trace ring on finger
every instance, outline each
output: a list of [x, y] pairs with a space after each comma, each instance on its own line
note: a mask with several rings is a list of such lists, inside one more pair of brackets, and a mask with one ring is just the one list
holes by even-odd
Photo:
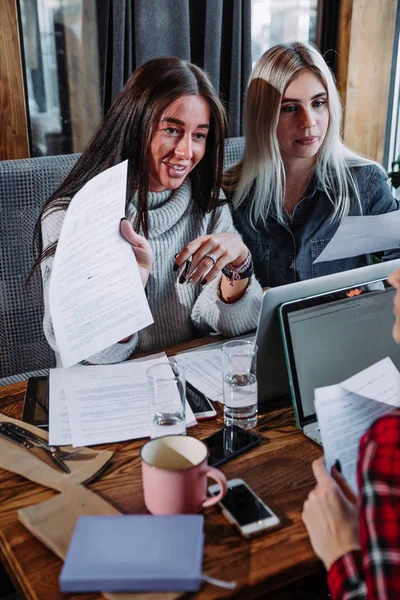
[[217, 258], [214, 254], [208, 253], [210, 254], [206, 254], [205, 257], [206, 258], [208, 257], [209, 258], [213, 261], [213, 265], [214, 267], [218, 259]]

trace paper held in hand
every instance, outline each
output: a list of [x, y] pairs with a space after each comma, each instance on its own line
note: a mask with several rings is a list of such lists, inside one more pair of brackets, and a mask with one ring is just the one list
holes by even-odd
[[357, 216], [345, 217], [340, 224], [334, 236], [314, 262], [315, 263], [340, 259], [387, 250], [398, 249], [400, 246], [400, 211], [395, 211], [388, 213], [379, 215]]
[[341, 462], [342, 473], [354, 491], [357, 491], [357, 465], [359, 444], [362, 436], [377, 419], [400, 405], [400, 374], [390, 358], [386, 358], [339, 384], [315, 389], [315, 407], [323, 445], [326, 465], [329, 472], [337, 459]]
[[120, 233], [120, 220], [125, 214], [126, 183], [128, 161], [124, 161], [92, 178], [73, 198], [66, 213], [55, 254], [49, 288], [49, 298], [51, 317], [58, 348], [64, 367], [70, 367], [131, 335], [154, 322], [148, 305], [136, 260], [131, 245], [124, 240]]

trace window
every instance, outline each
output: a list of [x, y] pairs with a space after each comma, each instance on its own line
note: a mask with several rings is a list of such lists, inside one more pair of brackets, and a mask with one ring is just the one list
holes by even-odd
[[318, 0], [253, 0], [252, 7], [252, 59], [254, 65], [263, 53], [274, 45], [282, 42], [305, 41], [316, 42], [317, 28]]
[[32, 156], [60, 154], [82, 151], [102, 117], [99, 69], [99, 58], [97, 28], [97, 0], [20, 0], [20, 6], [26, 73], [26, 82], [29, 113]]

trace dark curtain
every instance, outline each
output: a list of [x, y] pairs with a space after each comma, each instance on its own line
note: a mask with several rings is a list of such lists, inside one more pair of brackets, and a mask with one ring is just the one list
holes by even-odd
[[150, 59], [162, 56], [176, 56], [194, 63], [203, 68], [208, 72], [226, 107], [229, 119], [229, 136], [241, 136], [242, 108], [245, 89], [251, 69], [251, 0], [98, 0], [99, 32], [99, 44], [100, 64], [104, 67], [103, 88], [103, 104], [105, 112], [134, 69]]
[[318, 46], [328, 65], [333, 72], [335, 76], [337, 75], [338, 55], [339, 31], [340, 23], [340, 12], [341, 0], [323, 0], [321, 9], [320, 22], [321, 22], [319, 35]]

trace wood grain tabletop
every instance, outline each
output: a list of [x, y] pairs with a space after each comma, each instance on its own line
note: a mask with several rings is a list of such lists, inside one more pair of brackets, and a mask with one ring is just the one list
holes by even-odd
[[[228, 597], [243, 598], [295, 598], [294, 589], [301, 589], [301, 582], [323, 581], [324, 576], [321, 564], [313, 553], [301, 516], [303, 502], [314, 484], [310, 462], [321, 455], [321, 449], [296, 429], [293, 411], [289, 404], [278, 401], [267, 407], [262, 407], [258, 424], [254, 431], [262, 436], [260, 445], [220, 467], [228, 478], [242, 477], [277, 515], [281, 521], [281, 528], [246, 541], [230, 526], [216, 506], [205, 510], [205, 542], [203, 570], [207, 575], [230, 581], [237, 581], [237, 588], [232, 592], [205, 583], [197, 595], [189, 594], [181, 596], [209, 599]], [[58, 590], [58, 579], [63, 562], [18, 522], [17, 509], [42, 502], [54, 496], [56, 492], [33, 483], [13, 473], [0, 469], [0, 559], [20, 594], [29, 600], [60, 600], [65, 596]], [[113, 451], [114, 455], [105, 472], [87, 487], [125, 514], [146, 513], [143, 499], [140, 464], [140, 451], [145, 439], [98, 446]], [[25, 386], [24, 382], [0, 388], [0, 412], [15, 418], [21, 418]], [[217, 407], [219, 417], [211, 421], [205, 421], [188, 430], [188, 434], [202, 439], [224, 426], [221, 407]], [[88, 600], [102, 597], [95, 594], [68, 595], [71, 600]], [[168, 350], [168, 354], [200, 345], [197, 339], [194, 343], [176, 346]]]

